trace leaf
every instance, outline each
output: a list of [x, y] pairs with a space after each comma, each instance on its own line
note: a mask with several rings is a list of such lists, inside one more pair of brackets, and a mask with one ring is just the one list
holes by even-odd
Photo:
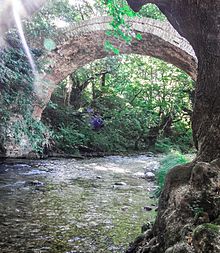
[[104, 46], [107, 51], [111, 51], [118, 55], [120, 53], [119, 49], [118, 49], [112, 45], [109, 41], [105, 41], [105, 45]]
[[139, 33], [136, 34], [136, 39], [138, 40], [142, 40], [142, 35]]

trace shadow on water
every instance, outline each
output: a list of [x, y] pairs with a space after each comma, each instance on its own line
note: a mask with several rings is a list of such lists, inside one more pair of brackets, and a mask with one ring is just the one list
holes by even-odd
[[155, 185], [139, 177], [143, 174], [147, 167], [158, 166], [156, 158], [144, 156], [132, 157], [113, 157], [92, 159], [80, 161], [63, 159], [57, 160], [31, 161], [14, 164], [6, 163], [0, 165], [0, 252], [11, 253], [19, 252], [32, 253], [56, 252], [87, 253], [119, 253], [124, 251], [128, 245], [140, 232], [140, 228], [142, 224], [154, 219], [156, 211], [146, 212], [144, 206], [153, 204], [155, 200], [149, 199], [149, 192]]

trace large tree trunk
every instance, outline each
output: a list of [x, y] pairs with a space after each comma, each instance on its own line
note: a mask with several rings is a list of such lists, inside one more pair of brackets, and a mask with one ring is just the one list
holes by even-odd
[[[204, 161], [211, 161], [216, 158], [220, 158], [220, 57], [217, 55], [215, 55], [208, 52], [208, 48], [202, 48], [199, 57], [199, 71], [197, 84], [193, 116], [193, 132], [195, 143], [198, 149], [198, 159]], [[217, 47], [216, 49], [216, 54], [217, 54]]]
[[[220, 252], [220, 233], [213, 233], [208, 227], [220, 225], [220, 159], [213, 160], [220, 157], [220, 0], [142, 0], [138, 1], [134, 0], [127, 0], [131, 7], [137, 11], [145, 3], [155, 3], [167, 17], [176, 30], [190, 42], [194, 49], [198, 59], [198, 74], [193, 112], [192, 123], [194, 141], [198, 151], [195, 161], [190, 164], [183, 166], [178, 166], [172, 170], [167, 176], [164, 189], [160, 198], [158, 214], [157, 218], [152, 230], [149, 231], [128, 250], [128, 252], [175, 253], [183, 252], [188, 253], [192, 252], [201, 253], [211, 252], [214, 253]], [[195, 213], [199, 208], [200, 212]]]
[[195, 144], [198, 149], [198, 159], [204, 161], [209, 161], [220, 157], [220, 0], [205, 0], [201, 1], [195, 0], [142, 0], [138, 1], [134, 0], [127, 0], [131, 7], [135, 10], [139, 10], [143, 4], [150, 2], [158, 5], [158, 6], [178, 32], [188, 40], [192, 44], [198, 59], [198, 75], [196, 87], [195, 99], [193, 117], [193, 133]]
[[220, 156], [220, 98], [219, 100], [220, 94], [220, 0], [205, 0], [201, 1], [193, 0], [127, 0], [131, 7], [135, 10], [139, 10], [143, 4], [150, 2], [158, 5], [158, 6], [178, 32], [190, 42], [194, 49], [198, 59], [198, 76], [196, 88], [195, 100], [193, 118], [193, 133], [195, 144], [198, 149], [198, 159], [206, 161], [210, 161]]

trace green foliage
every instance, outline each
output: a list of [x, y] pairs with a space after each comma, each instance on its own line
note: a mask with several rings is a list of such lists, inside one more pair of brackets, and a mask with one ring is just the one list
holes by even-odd
[[[108, 15], [112, 16], [112, 22], [110, 23], [112, 27], [113, 31], [106, 33], [110, 36], [114, 36], [114, 37], [122, 39], [128, 43], [130, 43], [134, 37], [138, 40], [142, 40], [141, 34], [137, 34], [134, 36], [132, 32], [128, 23], [126, 23], [125, 17], [133, 17], [138, 15], [141, 17], [146, 17], [163, 21], [167, 19], [166, 18], [154, 4], [148, 4], [147, 6], [143, 7], [141, 11], [137, 14], [130, 9], [126, 1], [124, 0], [100, 0], [102, 4], [103, 5], [107, 7], [107, 11]], [[106, 42], [105, 47], [108, 50], [110, 50], [117, 54], [119, 53], [112, 44], [110, 47], [109, 42]]]
[[111, 44], [108, 40], [106, 40], [104, 46], [107, 51], [111, 51], [114, 52], [117, 56], [120, 52], [119, 49], [118, 49]]
[[43, 153], [44, 148], [49, 146], [49, 138], [52, 134], [48, 129], [42, 122], [35, 120], [31, 117], [31, 115], [26, 114], [23, 119], [22, 119], [18, 121], [14, 124], [12, 129], [14, 136], [15, 139], [17, 143], [21, 143], [23, 140], [24, 136], [27, 136], [33, 150], [34, 151], [40, 154], [44, 154]]
[[210, 223], [206, 223], [202, 225], [204, 226], [204, 227], [209, 230], [213, 231], [215, 233], [219, 234], [220, 232], [220, 226], [215, 224]]
[[191, 202], [190, 208], [192, 211], [195, 217], [197, 217], [197, 218], [204, 213], [204, 210], [202, 206], [201, 208], [201, 204], [200, 200], [195, 200], [195, 202], [194, 200], [192, 204]]
[[59, 134], [55, 134], [54, 136], [54, 140], [58, 143], [57, 147], [67, 153], [74, 153], [78, 151], [78, 147], [79, 145], [83, 145], [85, 141], [85, 135], [79, 132], [76, 125], [72, 124], [73, 125], [61, 125], [58, 130], [59, 132]]
[[[88, 147], [95, 151], [112, 152], [121, 152], [137, 150], [146, 150], [153, 149], [157, 152], [165, 152], [172, 146], [178, 147], [183, 146], [182, 150], [187, 151], [191, 143], [190, 120], [189, 115], [183, 113], [191, 110], [189, 95], [193, 88], [193, 83], [186, 74], [170, 65], [155, 59], [136, 56], [120, 56], [113, 58], [108, 58], [88, 65], [72, 74], [73, 89], [71, 94], [66, 93], [68, 81], [64, 80], [54, 95], [49, 110], [54, 113], [48, 116], [46, 123], [54, 129], [54, 138], [57, 144], [58, 148], [66, 152], [77, 152], [82, 145]], [[22, 114], [25, 122], [15, 125], [15, 135], [19, 136], [19, 132], [28, 135], [35, 150], [41, 151], [41, 144], [47, 131], [44, 126], [30, 119], [33, 100], [33, 92], [32, 87], [33, 77], [31, 68], [20, 42], [19, 36], [11, 30], [8, 40], [11, 47], [1, 51], [0, 72], [1, 101], [0, 116], [6, 123], [12, 113]], [[96, 13], [106, 14], [105, 8], [107, 4], [107, 13], [113, 17], [111, 24], [113, 29], [107, 34], [124, 40], [129, 44], [134, 36], [138, 40], [142, 39], [141, 34], [134, 35], [125, 21], [124, 16], [132, 17], [136, 15], [128, 6], [125, 0], [118, 1], [114, 0], [97, 0], [95, 4], [84, 3], [79, 5], [72, 5], [66, 0], [50, 0], [45, 7], [30, 20], [26, 21], [25, 30], [29, 38], [39, 39], [38, 43], [44, 44], [45, 49], [50, 51], [56, 49], [56, 37], [59, 33], [58, 25], [62, 22], [69, 24], [89, 18]], [[86, 111], [89, 106], [103, 117], [105, 125], [100, 131], [93, 131], [90, 124], [90, 117]], [[149, 5], [142, 9], [141, 15], [161, 20], [164, 18], [154, 5]], [[104, 47], [118, 55], [120, 51], [107, 40]], [[35, 49], [31, 50], [35, 59], [42, 53]], [[50, 118], [56, 113], [55, 119]], [[169, 118], [171, 122], [167, 128]], [[152, 131], [154, 136], [152, 142]]]
[[127, 42], [128, 43], [130, 43], [132, 39], [132, 36], [130, 32], [130, 27], [126, 22], [124, 17], [126, 16], [129, 17], [133, 17], [136, 15], [128, 6], [126, 2], [127, 1], [122, 0], [118, 1], [114, 0], [106, 0], [108, 1], [103, 0], [102, 2], [107, 6], [108, 14], [111, 15], [113, 20], [110, 23], [113, 29], [112, 33], [111, 31], [110, 34], [111, 36], [115, 36], [117, 38], [121, 38]]
[[[34, 151], [41, 153], [43, 152], [43, 147], [48, 145], [46, 135], [49, 133], [47, 129], [41, 122], [33, 120], [31, 116], [33, 108], [34, 95], [33, 86], [33, 82], [34, 78], [30, 64], [24, 51], [18, 35], [13, 29], [7, 35], [7, 40], [10, 46], [10, 47], [2, 49], [0, 53], [1, 57], [0, 64], [0, 87], [1, 91], [0, 98], [0, 116], [1, 120], [0, 124], [1, 130], [0, 135], [1, 145], [4, 143], [6, 130], [10, 118], [19, 115], [22, 120], [18, 120], [12, 127], [10, 130], [14, 136], [17, 143], [21, 143], [24, 136], [27, 136], [32, 146]], [[38, 58], [38, 50], [31, 50], [34, 58]]]
[[[129, 152], [141, 150], [150, 150], [156, 152], [168, 152], [174, 149], [187, 152], [192, 148], [192, 139], [190, 127], [190, 118], [183, 110], [190, 111], [191, 107], [189, 95], [193, 87], [192, 82], [188, 76], [181, 71], [168, 64], [156, 59], [132, 55], [130, 56], [121, 56], [108, 58], [95, 62], [84, 67], [71, 75], [72, 89], [71, 94], [67, 94], [66, 86], [70, 81], [64, 80], [54, 94], [49, 108], [45, 111], [44, 120], [54, 129], [58, 148], [66, 152], [76, 152], [82, 145], [87, 147], [94, 151], [100, 151], [109, 153], [122, 152]], [[93, 110], [99, 113], [104, 120], [104, 127], [98, 131], [93, 130], [90, 123], [91, 115], [87, 112], [87, 108], [93, 108]], [[69, 95], [69, 105], [66, 99]], [[153, 133], [155, 140], [151, 141]]]
[[15, 32], [15, 34], [12, 33], [7, 35], [10, 36], [10, 43], [14, 45], [14, 47], [9, 47], [5, 49], [1, 49], [0, 54], [0, 84], [4, 90], [12, 90], [16, 91], [21, 89], [27, 91], [31, 89], [32, 73], [31, 74], [32, 71], [29, 63], [25, 53], [21, 45], [21, 43]]
[[159, 138], [155, 144], [155, 146], [152, 151], [156, 152], [157, 153], [168, 153], [172, 151], [174, 149], [178, 149], [178, 147], [174, 145], [174, 144], [171, 140], [170, 138]]
[[175, 152], [171, 153], [161, 160], [159, 169], [158, 170], [156, 174], [156, 178], [158, 186], [157, 190], [155, 191], [155, 195], [158, 197], [160, 194], [163, 188], [165, 182], [165, 178], [168, 172], [174, 167], [178, 165], [184, 164], [188, 161], [186, 157], [180, 153], [178, 152]]
[[27, 98], [31, 97], [32, 89], [32, 83], [33, 77], [31, 68], [24, 51], [21, 46], [21, 43], [18, 36], [15, 32], [10, 32], [8, 35], [8, 41], [12, 47], [9, 47], [1, 50], [0, 55], [1, 56], [0, 63], [0, 84], [1, 94], [0, 107], [1, 125], [4, 125], [8, 119], [11, 113], [17, 113], [22, 111], [26, 111], [29, 106], [27, 102]]
[[170, 136], [170, 139], [172, 143], [176, 150], [178, 150], [181, 152], [185, 153], [189, 153], [194, 152], [193, 147], [192, 130], [190, 122], [184, 121], [186, 120], [180, 120], [182, 121], [175, 122], [174, 125], [174, 130], [172, 136]]
[[154, 19], [163, 21], [167, 19], [166, 18], [161, 12], [156, 5], [152, 4], [148, 4], [148, 5], [143, 6], [141, 10], [140, 9], [139, 14], [140, 16]]
[[192, 129], [190, 128], [190, 124], [185, 124], [185, 121], [181, 127], [179, 125], [183, 122], [173, 123], [173, 128], [172, 135], [169, 136], [169, 138], [162, 135], [158, 138], [154, 146], [151, 151], [158, 153], [166, 153], [166, 154], [172, 151], [172, 150], [176, 150], [180, 152], [186, 153], [190, 153], [194, 151], [193, 146], [192, 133]]
[[33, 39], [37, 37], [41, 42], [48, 38], [53, 39], [60, 33], [59, 28], [67, 26], [79, 21], [88, 19], [95, 15], [97, 11], [97, 16], [103, 13], [102, 9], [99, 2], [93, 4], [86, 1], [79, 1], [73, 2], [75, 1], [61, 0], [48, 0], [42, 9], [34, 15], [31, 19], [25, 22], [25, 30], [28, 37]]

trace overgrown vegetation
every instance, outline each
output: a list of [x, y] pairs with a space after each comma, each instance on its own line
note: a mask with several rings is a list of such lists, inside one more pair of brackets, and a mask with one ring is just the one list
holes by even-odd
[[[68, 79], [63, 81], [53, 95], [52, 101], [46, 110], [44, 116], [44, 121], [48, 123], [53, 129], [56, 143], [58, 148], [63, 151], [69, 153], [83, 151], [104, 152], [109, 153], [143, 151], [168, 152], [172, 149], [188, 152], [192, 147], [192, 142], [190, 126], [191, 105], [190, 98], [193, 88], [193, 84], [189, 77], [181, 71], [168, 64], [156, 59], [132, 55], [107, 58], [84, 67], [71, 75]], [[104, 127], [94, 130], [91, 124], [91, 119], [97, 114], [100, 119], [104, 120]]]
[[32, 148], [32, 151], [42, 155], [44, 151], [48, 151], [44, 149], [48, 149], [50, 145], [49, 140], [50, 142], [50, 137], [52, 134], [46, 126], [40, 121], [38, 121], [34, 119], [26, 111], [26, 115], [19, 121], [15, 122], [15, 123], [12, 128], [15, 140], [18, 144], [22, 142], [22, 138], [21, 137], [27, 136], [27, 137]]
[[160, 166], [156, 173], [156, 179], [158, 187], [155, 191], [154, 193], [156, 197], [160, 197], [159, 196], [164, 186], [166, 176], [169, 171], [174, 167], [178, 165], [184, 164], [188, 162], [188, 159], [184, 155], [179, 152], [175, 151], [172, 152], [160, 161]]
[[[107, 13], [113, 18], [112, 22], [110, 23], [113, 29], [113, 31], [108, 32], [108, 35], [123, 39], [125, 41], [129, 44], [132, 40], [134, 37], [139, 40], [142, 38], [140, 33], [134, 35], [134, 33], [130, 31], [130, 28], [128, 24], [125, 20], [125, 17], [135, 17], [133, 16], [146, 17], [164, 21], [166, 18], [154, 4], [150, 4], [146, 6], [137, 14], [132, 10], [130, 9], [125, 0], [115, 1], [117, 0], [100, 0], [97, 2], [101, 2], [101, 6], [102, 6], [106, 7], [103, 9], [107, 9]], [[105, 46], [107, 50], [111, 50], [115, 53], [118, 54], [120, 53], [118, 49], [113, 46], [112, 44], [107, 41], [105, 44]]]
[[[121, 56], [108, 58], [91, 64], [77, 71], [61, 83], [55, 93], [44, 115], [44, 121], [47, 127], [31, 118], [34, 102], [33, 73], [17, 33], [11, 29], [7, 39], [9, 47], [1, 50], [0, 82], [1, 94], [1, 106], [0, 110], [1, 126], [7, 126], [8, 121], [13, 114], [22, 115], [24, 121], [14, 125], [14, 137], [19, 143], [19, 136], [27, 135], [35, 151], [42, 152], [45, 141], [45, 135], [54, 131], [52, 144], [55, 150], [66, 153], [91, 152], [103, 152], [107, 153], [143, 151], [168, 152], [172, 149], [188, 152], [192, 147], [190, 122], [191, 112], [191, 100], [193, 96], [193, 82], [186, 74], [170, 65], [155, 59], [136, 56]], [[106, 1], [98, 0], [91, 3], [85, 1], [79, 4], [71, 4], [66, 0], [50, 0], [44, 8], [33, 17], [25, 22], [25, 31], [29, 39], [37, 41], [36, 46], [42, 47], [30, 49], [35, 60], [44, 53], [45, 49], [50, 50], [55, 49], [59, 25], [63, 26], [99, 15], [112, 14], [113, 18], [112, 24], [113, 30], [108, 35], [119, 37], [130, 43], [133, 36], [125, 22], [124, 15], [131, 16], [137, 15], [126, 5], [125, 1], [119, 1], [110, 0]], [[149, 5], [142, 9], [139, 15], [164, 21], [164, 17], [155, 5]], [[94, 129], [92, 121], [99, 119], [105, 122], [100, 129]], [[106, 41], [106, 49], [110, 49], [119, 55], [119, 51]], [[3, 131], [0, 138], [5, 139]], [[141, 39], [137, 33], [136, 38]]]
[[[7, 39], [8, 47], [1, 49], [0, 56], [1, 54], [0, 69], [0, 116], [1, 120], [0, 125], [0, 132], [1, 146], [4, 146], [4, 142], [6, 138], [6, 134], [10, 132], [10, 138], [14, 138], [16, 143], [21, 143], [24, 136], [28, 137], [34, 151], [41, 153], [42, 154], [45, 140], [45, 134], [49, 131], [42, 123], [33, 119], [32, 118], [33, 103], [35, 99], [33, 87], [34, 77], [32, 69], [22, 46], [19, 36], [15, 30], [11, 30], [7, 35]], [[31, 49], [35, 61], [39, 55], [39, 51], [35, 49]], [[9, 120], [14, 117], [18, 119], [16, 123], [11, 125], [9, 130]], [[3, 153], [3, 147], [1, 147]]]

